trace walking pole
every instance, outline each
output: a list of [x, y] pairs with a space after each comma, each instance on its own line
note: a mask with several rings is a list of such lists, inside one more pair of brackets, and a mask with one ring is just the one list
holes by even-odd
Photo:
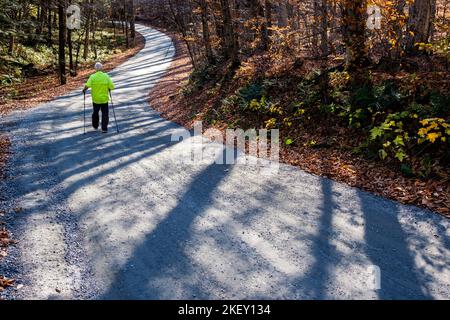
[[85, 97], [86, 95], [84, 91], [83, 95], [84, 93], [84, 134], [86, 134], [86, 106]]
[[111, 90], [109, 90], [109, 92], [111, 100], [111, 104], [112, 108], [115, 121], [117, 133], [119, 133], [119, 129], [117, 121], [115, 112], [114, 107], [112, 95]]

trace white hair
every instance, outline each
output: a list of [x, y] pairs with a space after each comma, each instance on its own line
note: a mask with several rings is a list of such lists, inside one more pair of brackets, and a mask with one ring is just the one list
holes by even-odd
[[96, 62], [95, 64], [95, 68], [98, 72], [99, 71], [103, 69], [103, 65], [99, 62]]

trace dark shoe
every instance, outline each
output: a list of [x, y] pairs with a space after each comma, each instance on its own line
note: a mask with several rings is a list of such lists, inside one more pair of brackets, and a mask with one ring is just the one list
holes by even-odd
[[108, 133], [108, 130], [102, 130], [102, 133]]

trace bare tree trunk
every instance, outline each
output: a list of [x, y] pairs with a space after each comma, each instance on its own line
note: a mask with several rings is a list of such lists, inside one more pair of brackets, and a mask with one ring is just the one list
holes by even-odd
[[353, 109], [358, 107], [355, 98], [359, 88], [371, 86], [367, 66], [368, 62], [365, 32], [367, 16], [367, 4], [366, 0], [344, 0], [343, 14], [344, 32], [344, 43], [346, 47], [346, 68], [349, 73], [350, 77], [351, 100]]
[[112, 17], [111, 21], [113, 29], [113, 39], [116, 40], [116, 28], [115, 23], [113, 18]]
[[94, 59], [96, 60], [98, 57], [97, 53], [96, 36], [97, 23], [93, 21], [92, 26], [92, 44], [91, 46], [94, 52]]
[[79, 37], [77, 41], [77, 46], [75, 62], [75, 69], [74, 67], [75, 74], [77, 74], [79, 58], [79, 55], [81, 47], [82, 39], [84, 34], [82, 33]]
[[284, 0], [280, 5], [280, 11], [278, 21], [278, 26], [281, 27], [287, 27], [288, 25], [288, 0]]
[[[405, 12], [406, 4], [406, 0], [395, 0], [395, 20], [392, 22], [393, 26], [393, 31], [395, 39], [395, 43], [388, 43], [387, 46], [390, 47], [389, 54], [391, 58], [395, 60], [399, 58], [404, 46], [406, 45], [405, 43], [403, 26], [405, 22], [406, 18]], [[388, 42], [388, 39], [385, 40]]]
[[[29, 20], [30, 16], [31, 9], [28, 2], [24, 2], [21, 10], [19, 13], [20, 21], [25, 21]], [[23, 31], [28, 34], [31, 34], [32, 32], [31, 24], [27, 24], [24, 26], [22, 26], [22, 31]]]
[[134, 47], [136, 43], [136, 39], [135, 22], [135, 11], [134, 0], [130, 0], [130, 28], [131, 42], [131, 46]]
[[339, 33], [338, 28], [338, 17], [340, 13], [338, 9], [338, 5], [336, 1], [332, 1], [329, 5], [329, 10], [330, 14], [329, 15], [330, 19], [329, 20], [330, 33], [329, 40], [330, 38], [329, 45], [329, 53], [335, 53], [334, 41], [338, 38]]
[[344, 0], [343, 14], [344, 32], [344, 41], [347, 53], [346, 58], [347, 70], [354, 71], [363, 68], [365, 63], [367, 62], [367, 55], [365, 31], [366, 25], [366, 20], [367, 4], [366, 0]]
[[[9, 35], [8, 42], [8, 53], [9, 55], [13, 55], [15, 48], [15, 40], [16, 42], [15, 36], [15, 32], [13, 32]], [[17, 14], [16, 10], [13, 10], [13, 11], [12, 15], [14, 19]], [[14, 28], [15, 30], [15, 27]]]
[[[54, 28], [57, 28], [58, 26], [57, 22], [58, 14], [58, 5], [56, 5], [54, 9], [55, 11], [53, 15], [53, 19], [52, 23]], [[60, 0], [55, 0], [58, 1]]]
[[92, 21], [92, 8], [91, 3], [89, 0], [87, 4], [88, 5], [86, 23], [85, 30], [85, 34], [83, 52], [83, 59], [86, 60], [87, 60], [89, 51], [89, 42], [90, 32], [90, 28]]
[[74, 69], [73, 58], [73, 54], [72, 35], [72, 31], [73, 30], [69, 29], [67, 31], [67, 37], [69, 60], [69, 71], [71, 76], [75, 76], [76, 74], [75, 70]]
[[13, 55], [15, 47], [15, 37], [12, 33], [9, 38], [8, 51], [8, 53], [9, 55]]
[[65, 35], [66, 29], [65, 0], [58, 0], [58, 9], [59, 31], [59, 55], [58, 60], [59, 64], [59, 68], [60, 84], [62, 85], [66, 84], [66, 69], [65, 71], [66, 66], [65, 51], [66, 33]]
[[406, 47], [407, 52], [417, 52], [417, 43], [428, 43], [432, 37], [433, 27], [433, 23], [435, 18], [436, 10], [436, 0], [415, 0], [413, 5], [410, 7], [409, 14], [408, 29]]
[[[196, 66], [196, 62], [195, 57], [191, 43], [187, 40], [187, 36], [186, 27], [183, 19], [177, 11], [172, 2], [173, 1], [169, 1], [169, 5], [170, 13], [172, 14], [174, 22], [176, 23], [178, 30], [182, 33], [183, 39], [187, 47], [190, 58], [195, 69]], [[180, 4], [176, 1], [177, 6]]]
[[122, 12], [123, 10], [123, 14], [121, 16], [121, 23], [122, 33], [125, 34], [125, 13], [123, 9]]
[[223, 21], [223, 51], [225, 58], [230, 59], [233, 64], [239, 64], [238, 53], [238, 43], [236, 35], [234, 29], [232, 17], [231, 13], [230, 2], [229, 0], [220, 0], [222, 17]]
[[201, 0], [200, 4], [201, 10], [202, 29], [203, 33], [203, 40], [205, 48], [206, 56], [209, 63], [215, 62], [214, 61], [213, 53], [212, 51], [210, 37], [210, 32], [208, 22], [208, 9], [206, 0]]
[[124, 1], [124, 12], [125, 28], [126, 48], [130, 48], [129, 30], [129, 17], [127, 1]]
[[120, 22], [120, 26], [122, 29], [122, 33], [125, 34], [125, 12], [122, 7], [122, 9], [120, 11], [119, 16]]
[[36, 30], [36, 34], [39, 34], [41, 32], [40, 28], [40, 24], [42, 12], [42, 7], [40, 3], [38, 6], [37, 4], [37, 14], [36, 19], [38, 23], [37, 22]]
[[52, 44], [52, 10], [51, 1], [49, 1], [48, 3], [48, 7], [47, 14], [48, 12], [47, 23], [47, 42], [48, 46], [51, 46]]
[[223, 24], [219, 21], [221, 20], [221, 16], [218, 11], [214, 10], [211, 13], [213, 18], [214, 24], [214, 28], [218, 37], [221, 39], [223, 39], [224, 35]]
[[313, 14], [311, 30], [311, 38], [312, 50], [313, 54], [317, 57], [319, 54], [319, 31], [321, 22], [320, 21], [321, 17], [320, 16], [320, 6], [319, 2], [322, 0], [313, 0]]
[[272, 5], [270, 1], [271, 0], [265, 0], [264, 11], [265, 20], [263, 24], [262, 41], [262, 46], [263, 50], [268, 50], [270, 43], [270, 33], [271, 35], [270, 29], [272, 26]]
[[321, 46], [320, 44], [321, 50], [321, 56], [322, 60], [321, 67], [321, 71], [322, 75], [321, 84], [322, 97], [323, 103], [328, 104], [329, 102], [329, 86], [328, 63], [328, 56], [329, 52], [328, 39], [328, 0], [321, 0], [320, 7], [321, 27], [320, 34]]
[[328, 23], [329, 25], [328, 16], [328, 1], [326, 0], [321, 0], [320, 8], [321, 26], [321, 33], [320, 31], [321, 39], [321, 52], [324, 57], [327, 57], [329, 52], [328, 43], [329, 39], [328, 38]]
[[41, 34], [44, 27], [46, 15], [47, 10], [46, 9], [46, 4], [44, 0], [41, 0], [40, 3], [40, 12], [38, 22], [39, 20], [37, 28], [36, 33], [40, 35]]
[[[249, 0], [250, 12], [252, 17], [255, 21], [255, 29], [263, 28], [260, 25], [260, 17], [262, 9], [260, 5], [259, 0]], [[253, 35], [253, 40], [255, 40], [256, 39], [258, 35], [257, 32], [254, 32]]]

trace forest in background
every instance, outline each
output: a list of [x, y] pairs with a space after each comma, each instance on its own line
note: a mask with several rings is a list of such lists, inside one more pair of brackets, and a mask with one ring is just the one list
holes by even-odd
[[[137, 18], [178, 34], [193, 70], [188, 79], [176, 89], [158, 110], [168, 118], [190, 128], [197, 119], [203, 121], [204, 127], [249, 129], [256, 128], [279, 129], [282, 141], [281, 160], [312, 173], [327, 177], [396, 200], [429, 208], [445, 215], [450, 214], [449, 137], [450, 78], [448, 68], [450, 57], [449, 38], [450, 2], [445, 0], [433, 1], [419, 0], [411, 1], [275, 0], [142, 0], [136, 2]], [[160, 92], [172, 92], [161, 87]]]
[[[315, 148], [336, 144], [339, 136], [348, 135], [349, 140], [344, 147], [351, 147], [353, 152], [397, 164], [404, 174], [426, 178], [441, 175], [448, 164], [449, 112], [449, 32], [450, 0], [419, 0], [373, 1], [317, 0], [300, 1], [290, 0], [100, 0], [71, 1], [67, 0], [0, 0], [0, 79], [2, 100], [19, 99], [24, 95], [16, 87], [28, 77], [44, 73], [58, 73], [60, 84], [64, 84], [68, 76], [76, 76], [80, 62], [87, 63], [108, 58], [120, 49], [135, 46], [135, 16], [179, 32], [186, 46], [194, 68], [190, 81], [183, 90], [185, 97], [200, 95], [198, 103], [192, 106], [192, 114], [215, 125], [230, 127], [281, 129], [285, 146], [307, 145]], [[79, 29], [67, 28], [68, 5], [79, 4], [81, 21]], [[304, 139], [304, 131], [317, 132], [317, 138]]]
[[[77, 76], [79, 70], [91, 66], [94, 61], [105, 61], [135, 46], [136, 36], [134, 25], [134, 13], [133, 1], [83, 0], [79, 1], [59, 0], [0, 0], [0, 104], [4, 104], [25, 99], [35, 91], [44, 90], [49, 87], [66, 84], [69, 79]], [[25, 81], [30, 79], [35, 82], [41, 83], [44, 87], [33, 85], [22, 85]], [[75, 5], [79, 7], [79, 13], [76, 8], [70, 9]], [[58, 80], [54, 79], [53, 75], [58, 75]], [[44, 76], [51, 76], [49, 80]]]
[[383, 161], [398, 168], [404, 175], [425, 178], [448, 179], [450, 123], [448, 118], [450, 101], [448, 64], [450, 59], [449, 42], [450, 0], [351, 1], [339, 0], [276, 0], [142, 0], [137, 3], [138, 16], [155, 24], [177, 30], [182, 36], [195, 69], [182, 93], [192, 102], [192, 117], [208, 121], [213, 126], [252, 128], [280, 128], [286, 148], [304, 147], [325, 148], [336, 146], [377, 161]]
[[[282, 141], [282, 160], [313, 173], [325, 176], [405, 203], [419, 205], [450, 217], [449, 135], [450, 78], [449, 74], [450, 46], [450, 0], [157, 0], [0, 0], [0, 116], [29, 103], [30, 107], [52, 99], [65, 92], [52, 89], [59, 87], [65, 90], [81, 87], [90, 72], [94, 61], [106, 62], [107, 71], [135, 54], [143, 44], [135, 29], [135, 21], [158, 27], [171, 34], [180, 57], [186, 49], [186, 66], [174, 64], [168, 70], [169, 77], [158, 84], [167, 87], [169, 107], [179, 114], [180, 123], [189, 127], [196, 120], [202, 120], [206, 127], [251, 129], [255, 128], [280, 129]], [[15, 172], [4, 172], [11, 144], [4, 132], [9, 128], [0, 128], [0, 180]], [[7, 247], [15, 243], [4, 222], [0, 220], [0, 259], [7, 255]], [[73, 4], [80, 6], [80, 28], [71, 29], [67, 24], [74, 13], [66, 10]], [[189, 74], [188, 80], [172, 92], [174, 73]], [[0, 291], [12, 286], [15, 280], [0, 274]], [[388, 221], [402, 229], [393, 211], [393, 219]], [[13, 214], [18, 214], [24, 209], [15, 206]], [[46, 96], [30, 102], [30, 96]], [[4, 219], [8, 213], [1, 209], [0, 218]]]
[[[80, 1], [58, 0], [0, 0], [0, 106], [14, 101], [20, 103], [34, 90], [38, 96], [50, 86], [41, 80], [40, 75], [59, 75], [53, 85], [62, 84], [76, 76], [82, 68], [96, 60], [109, 59], [136, 43], [135, 20], [178, 33], [194, 69], [188, 80], [171, 100], [183, 107], [174, 110], [190, 121], [202, 120], [206, 126], [221, 128], [256, 128], [281, 129], [283, 161], [387, 196], [398, 193], [394, 198], [407, 203], [421, 204], [446, 214], [450, 213], [449, 200], [450, 77], [448, 71], [450, 56], [450, 0], [397, 0], [393, 1], [305, 0], [84, 0]], [[66, 10], [72, 3], [81, 7], [81, 29], [70, 30], [65, 23]], [[39, 86], [26, 86], [27, 80], [35, 78]]]

